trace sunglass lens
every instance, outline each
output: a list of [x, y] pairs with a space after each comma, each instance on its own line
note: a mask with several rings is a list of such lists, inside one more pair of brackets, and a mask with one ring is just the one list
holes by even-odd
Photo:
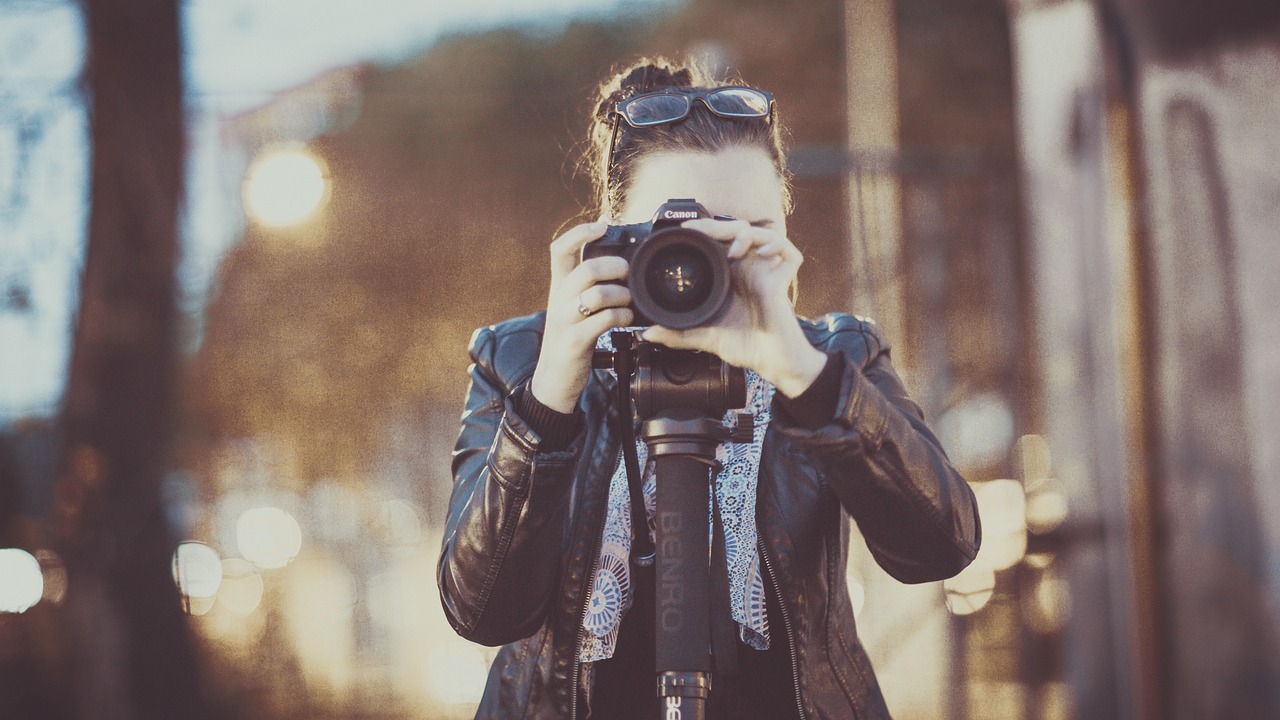
[[742, 117], [763, 117], [768, 115], [769, 107], [768, 99], [762, 94], [754, 90], [743, 88], [730, 88], [716, 91], [707, 96], [707, 102], [714, 111], [722, 115]]
[[643, 126], [660, 124], [673, 121], [683, 117], [687, 112], [690, 106], [688, 97], [682, 95], [668, 94], [658, 94], [635, 98], [625, 106], [626, 119], [634, 126]]

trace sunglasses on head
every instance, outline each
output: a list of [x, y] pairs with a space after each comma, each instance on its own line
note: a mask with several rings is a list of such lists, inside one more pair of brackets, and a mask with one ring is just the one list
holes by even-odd
[[615, 106], [615, 112], [635, 129], [682, 121], [691, 111], [695, 100], [700, 100], [713, 114], [728, 118], [765, 118], [771, 115], [774, 99], [771, 93], [753, 88], [737, 86], [727, 86], [702, 90], [670, 89], [637, 95], [620, 102]]

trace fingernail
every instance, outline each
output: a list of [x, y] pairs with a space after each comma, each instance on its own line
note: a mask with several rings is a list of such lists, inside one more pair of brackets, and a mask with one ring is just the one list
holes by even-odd
[[712, 218], [715, 220], [726, 221], [733, 221], [737, 219], [737, 218], [727, 215], [716, 215]]

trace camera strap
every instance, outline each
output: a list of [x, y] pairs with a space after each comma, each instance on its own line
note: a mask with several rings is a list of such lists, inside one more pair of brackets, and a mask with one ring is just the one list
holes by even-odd
[[738, 647], [736, 623], [732, 617], [730, 584], [729, 579], [725, 532], [716, 493], [711, 491], [713, 527], [712, 538], [709, 597], [710, 629], [714, 673], [721, 677], [736, 675], [738, 670]]

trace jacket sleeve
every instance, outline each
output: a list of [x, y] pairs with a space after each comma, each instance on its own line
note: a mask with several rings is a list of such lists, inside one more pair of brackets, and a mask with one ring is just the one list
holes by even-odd
[[513, 390], [501, 380], [494, 364], [501, 349], [493, 328], [479, 329], [471, 341], [470, 385], [452, 462], [453, 486], [438, 568], [438, 584], [446, 616], [459, 635], [481, 644], [500, 645], [530, 636], [543, 624], [560, 570], [571, 484], [582, 443], [581, 433], [566, 450], [552, 453], [539, 452], [540, 437], [516, 414]]
[[890, 361], [888, 344], [871, 323], [845, 316], [838, 324], [828, 352], [842, 364], [835, 417], [817, 430], [784, 425], [781, 430], [805, 447], [818, 462], [842, 505], [856, 521], [875, 559], [890, 575], [905, 583], [931, 582], [956, 575], [977, 555], [981, 534], [974, 492], [951, 464], [937, 439], [924, 423], [922, 410], [910, 399]]

